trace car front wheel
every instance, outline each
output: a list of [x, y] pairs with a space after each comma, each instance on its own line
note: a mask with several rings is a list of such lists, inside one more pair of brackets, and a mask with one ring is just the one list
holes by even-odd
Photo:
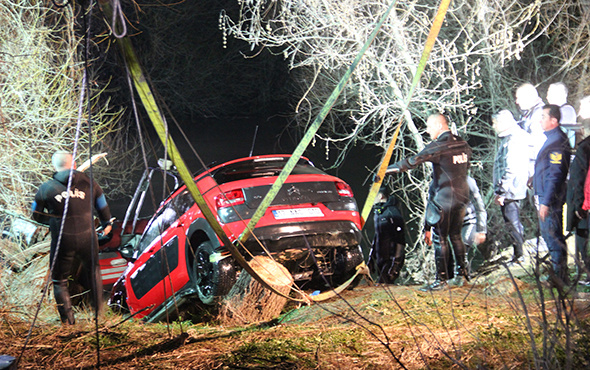
[[204, 241], [197, 249], [194, 264], [194, 268], [196, 279], [195, 283], [197, 292], [200, 300], [205, 304], [210, 305], [214, 304], [219, 298], [227, 294], [236, 280], [236, 273], [232, 258], [230, 257], [221, 258], [221, 254], [217, 252], [210, 241]]

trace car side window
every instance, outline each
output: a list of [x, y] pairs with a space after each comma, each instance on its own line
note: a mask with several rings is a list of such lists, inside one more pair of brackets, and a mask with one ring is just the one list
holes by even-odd
[[140, 241], [137, 246], [139, 253], [143, 252], [153, 241], [163, 233], [182, 215], [189, 210], [194, 203], [194, 201], [188, 190], [184, 190], [174, 197], [163, 207], [158, 212], [152, 219], [148, 225]]
[[167, 243], [149, 258], [142, 267], [135, 273], [131, 275], [130, 280], [131, 286], [136, 297], [140, 299], [153, 288], [178, 266], [179, 257], [178, 254], [178, 237], [175, 237]]

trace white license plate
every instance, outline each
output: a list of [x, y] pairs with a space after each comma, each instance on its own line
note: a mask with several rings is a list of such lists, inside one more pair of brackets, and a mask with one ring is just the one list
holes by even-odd
[[277, 219], [301, 218], [318, 217], [325, 217], [320, 208], [314, 207], [312, 208], [285, 209], [277, 210], [273, 210], [272, 212], [276, 220]]

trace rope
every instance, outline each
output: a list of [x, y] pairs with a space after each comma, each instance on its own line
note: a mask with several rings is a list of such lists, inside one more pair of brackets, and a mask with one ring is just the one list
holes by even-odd
[[[29, 343], [33, 328], [35, 325], [37, 319], [43, 302], [47, 293], [51, 279], [52, 273], [56, 262], [60, 247], [63, 229], [69, 206], [69, 197], [65, 197], [64, 210], [62, 217], [60, 229], [53, 258], [50, 264], [50, 273], [47, 278], [45, 285], [42, 291], [40, 299], [24, 343], [23, 347], [15, 364], [15, 368], [18, 368], [18, 365]], [[78, 114], [75, 139], [74, 141], [73, 158], [75, 158], [79, 142], [81, 127], [82, 115], [87, 83], [87, 70], [84, 68], [78, 110]], [[72, 166], [68, 179], [66, 190], [68, 194], [70, 193], [73, 170]]]
[[[112, 0], [113, 4], [113, 10], [111, 22], [113, 35], [117, 38], [120, 39], [127, 35], [127, 28], [123, 11], [121, 5], [120, 0]], [[118, 26], [120, 24], [121, 32], [117, 32]], [[116, 22], [119, 21], [119, 23]]]
[[[100, 339], [98, 325], [99, 312], [101, 308], [99, 305], [103, 299], [98, 299], [103, 295], [101, 283], [101, 291], [98, 291], [98, 280], [102, 278], [96, 274], [96, 270], [99, 264], [98, 257], [98, 240], [94, 236], [91, 240], [91, 282], [94, 295], [94, 316], [96, 349], [96, 361], [97, 367], [100, 367]], [[91, 213], [88, 221], [94, 233], [94, 215], [95, 211], [92, 149], [93, 144], [92, 139], [92, 109], [90, 91], [90, 83], [86, 78], [86, 90], [88, 93], [86, 96], [87, 114], [88, 130], [88, 146], [90, 162], [89, 166], [90, 192], [90, 201]], [[90, 57], [89, 52], [90, 46], [92, 13], [94, 8], [94, 0], [91, 0], [88, 6], [88, 14], [84, 14], [85, 37], [84, 64], [85, 74], [88, 75]], [[72, 166], [69, 182], [71, 182], [71, 178], [74, 170]], [[62, 228], [64, 222], [62, 220]]]

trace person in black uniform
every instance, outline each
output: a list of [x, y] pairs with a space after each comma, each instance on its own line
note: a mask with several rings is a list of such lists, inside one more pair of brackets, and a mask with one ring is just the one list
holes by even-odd
[[[486, 241], [487, 227], [487, 214], [484, 203], [475, 179], [468, 175], [467, 180], [469, 188], [469, 201], [466, 205], [461, 234], [463, 242], [465, 245], [467, 255], [472, 254], [472, 259], [477, 248]], [[435, 251], [440, 249], [440, 239], [431, 225], [425, 225], [425, 243], [430, 246], [434, 243], [435, 247]], [[464, 277], [458, 274], [458, 270], [451, 259], [448, 269], [455, 268], [455, 277], [449, 281], [452, 285], [462, 286]], [[469, 260], [469, 268], [471, 264], [471, 260]], [[487, 254], [482, 253], [485, 257]]]
[[397, 199], [391, 195], [386, 187], [382, 187], [378, 193], [374, 208], [374, 223], [375, 231], [370, 258], [372, 267], [378, 276], [377, 283], [394, 284], [399, 275], [405, 261], [405, 222], [397, 205]]
[[[52, 266], [51, 274], [54, 288], [54, 295], [62, 323], [74, 325], [75, 321], [69, 292], [67, 284], [76, 260], [79, 259], [82, 265], [80, 283], [94, 294], [92, 299], [96, 313], [100, 312], [102, 305], [102, 283], [98, 261], [98, 242], [93, 220], [93, 208], [97, 211], [106, 235], [111, 231], [110, 217], [111, 213], [102, 190], [98, 184], [82, 172], [75, 171], [75, 164], [71, 153], [59, 151], [52, 156], [52, 163], [56, 171], [52, 179], [42, 184], [36, 193], [32, 208], [32, 218], [37, 221], [49, 225], [51, 235], [50, 262]], [[65, 222], [61, 223], [65, 213]]]
[[426, 162], [431, 162], [433, 166], [432, 195], [427, 206], [426, 217], [426, 222], [433, 227], [440, 240], [435, 247], [435, 259], [437, 270], [437, 277], [434, 283], [425, 288], [429, 290], [436, 290], [441, 289], [446, 285], [446, 281], [454, 277], [454, 273], [451, 262], [453, 255], [449, 247], [449, 239], [452, 245], [459, 274], [467, 279], [469, 278], [466, 250], [461, 234], [466, 205], [469, 201], [469, 187], [467, 181], [467, 174], [471, 153], [471, 149], [466, 141], [450, 132], [447, 118], [439, 113], [428, 116], [427, 123], [427, 131], [433, 141], [417, 154], [389, 166], [386, 173], [390, 174], [406, 171]]

